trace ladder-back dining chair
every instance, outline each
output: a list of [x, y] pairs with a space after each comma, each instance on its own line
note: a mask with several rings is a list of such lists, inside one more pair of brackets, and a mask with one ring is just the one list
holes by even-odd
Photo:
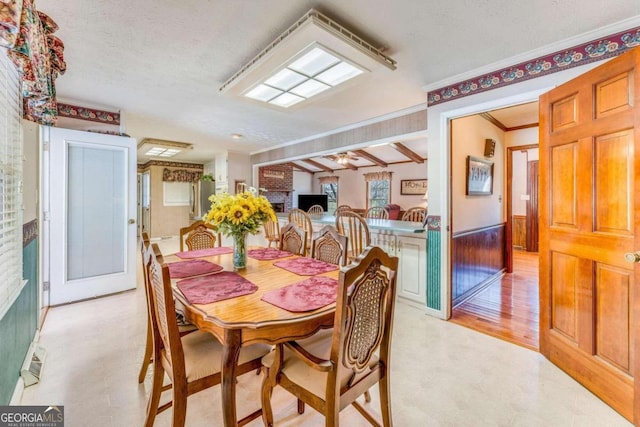
[[347, 236], [338, 233], [334, 226], [327, 225], [319, 231], [318, 236], [313, 240], [311, 257], [315, 259], [342, 266], [346, 265], [347, 259], [348, 240]]
[[186, 227], [180, 228], [180, 251], [184, 251], [186, 246], [188, 251], [195, 250], [214, 248], [217, 240], [219, 247], [222, 243], [220, 232], [216, 234], [216, 230], [214, 226], [201, 220], [199, 220]]
[[303, 404], [297, 405], [300, 413], [306, 403], [325, 416], [325, 426], [338, 426], [340, 410], [351, 404], [373, 425], [380, 425], [369, 411], [355, 400], [375, 384], [379, 385], [382, 425], [388, 427], [392, 425], [389, 364], [396, 291], [397, 257], [391, 257], [378, 247], [370, 247], [353, 263], [340, 271], [333, 332], [329, 334], [321, 332], [307, 339], [278, 344], [272, 352], [263, 358], [263, 365], [268, 371], [263, 380], [262, 391], [263, 421], [265, 426], [273, 426], [273, 413], [270, 401], [274, 387], [279, 385], [292, 394]]
[[280, 238], [280, 230], [279, 221], [267, 220], [263, 224], [265, 235], [265, 239], [267, 240], [269, 249], [273, 243], [278, 245]]
[[412, 207], [405, 212], [402, 217], [402, 221], [423, 222], [425, 216], [427, 212], [426, 208], [420, 207]]
[[[152, 312], [154, 364], [152, 388], [147, 406], [146, 427], [152, 427], [157, 414], [173, 406], [172, 426], [182, 427], [185, 423], [188, 396], [221, 383], [221, 362], [223, 347], [213, 335], [202, 331], [196, 331], [181, 337], [179, 332], [175, 314], [175, 307], [168, 266], [164, 262], [156, 243], [150, 248], [149, 278]], [[260, 358], [270, 351], [270, 346], [263, 344], [254, 344], [241, 349], [236, 372], [240, 375], [261, 368]], [[172, 401], [159, 406], [165, 372], [171, 379]], [[240, 426], [260, 416], [261, 411], [257, 410], [239, 422]]]
[[365, 217], [371, 219], [388, 219], [389, 217], [389, 213], [387, 209], [383, 207], [372, 207], [366, 210]]
[[298, 255], [305, 256], [306, 252], [306, 248], [305, 244], [306, 240], [306, 232], [291, 221], [281, 229], [280, 238], [279, 249], [285, 251]]
[[348, 252], [347, 256], [349, 262], [353, 261], [370, 243], [371, 239], [369, 230], [365, 219], [356, 213], [351, 211], [341, 211], [336, 217], [336, 228], [339, 233], [348, 237]]
[[310, 254], [311, 246], [311, 242], [313, 235], [312, 221], [308, 213], [298, 208], [294, 208], [289, 211], [288, 215], [288, 219], [289, 223], [294, 223], [303, 230], [305, 231], [306, 235], [305, 248], [305, 252], [303, 256]]

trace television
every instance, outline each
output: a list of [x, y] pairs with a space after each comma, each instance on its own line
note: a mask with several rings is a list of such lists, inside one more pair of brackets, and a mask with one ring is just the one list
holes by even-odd
[[318, 205], [322, 206], [323, 210], [326, 212], [328, 208], [328, 196], [325, 194], [298, 194], [298, 208], [306, 212], [310, 207], [314, 205]]

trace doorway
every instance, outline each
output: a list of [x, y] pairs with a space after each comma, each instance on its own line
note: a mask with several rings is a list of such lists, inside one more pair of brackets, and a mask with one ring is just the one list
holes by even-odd
[[[496, 176], [492, 195], [480, 200], [466, 196], [462, 202], [453, 193], [451, 207], [453, 228], [452, 257], [452, 289], [453, 301], [450, 321], [469, 328], [537, 351], [539, 347], [539, 315], [537, 229], [537, 179], [533, 178], [537, 173], [538, 106], [536, 102], [475, 114], [475, 120], [466, 120], [464, 130], [452, 123], [451, 129], [452, 155], [454, 163], [456, 144], [463, 143], [465, 152], [475, 153], [468, 142], [490, 136], [498, 142], [495, 157], [485, 156], [485, 160], [493, 163]], [[464, 246], [466, 251], [472, 251], [465, 257], [472, 261], [465, 264], [464, 272], [479, 268], [488, 273], [481, 283], [478, 279], [471, 280], [470, 290], [460, 298], [456, 299], [456, 288], [461, 280], [469, 281], [468, 277], [458, 274], [461, 251], [454, 250], [458, 246]], [[494, 218], [468, 231], [459, 226], [466, 218], [455, 213], [459, 208], [472, 212], [487, 212], [487, 216]], [[483, 262], [484, 255], [496, 245], [500, 256], [492, 263]], [[465, 178], [460, 172], [456, 173], [456, 165], [452, 164], [452, 193], [456, 191], [455, 181]], [[478, 241], [477, 247], [469, 249], [468, 243], [456, 245], [456, 238], [465, 236], [468, 241]], [[499, 230], [497, 237], [487, 234], [486, 229]], [[470, 208], [464, 204], [482, 204], [482, 208]]]

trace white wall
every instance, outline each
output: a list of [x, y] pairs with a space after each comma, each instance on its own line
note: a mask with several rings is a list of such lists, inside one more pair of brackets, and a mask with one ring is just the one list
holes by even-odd
[[320, 193], [319, 177], [326, 176], [335, 175], [339, 177], [338, 189], [338, 205], [346, 204], [354, 208], [360, 208], [364, 209], [366, 206], [366, 183], [364, 180], [364, 174], [374, 172], [385, 171], [392, 172], [391, 189], [391, 203], [400, 205], [402, 209], [406, 209], [416, 206], [425, 206], [425, 202], [422, 198], [422, 195], [400, 195], [400, 181], [407, 179], [425, 179], [427, 176], [427, 162], [420, 164], [414, 162], [395, 164], [390, 165], [386, 168], [376, 167], [366, 167], [360, 168], [356, 171], [347, 169], [335, 171], [333, 174], [323, 172], [314, 174], [313, 185], [314, 193]]
[[314, 191], [313, 180], [313, 175], [306, 172], [298, 171], [294, 169], [293, 174], [293, 196], [292, 205], [294, 208], [298, 208], [298, 194], [309, 194], [320, 193], [319, 188]]
[[[453, 212], [452, 224], [454, 232], [462, 231], [499, 224], [505, 221], [503, 204], [504, 200], [504, 185], [505, 165], [504, 158], [505, 132], [500, 129], [479, 115], [475, 115], [457, 119], [452, 122], [452, 143], [451, 166], [452, 170], [451, 193]], [[493, 194], [486, 196], [466, 196], [466, 165], [468, 156], [484, 158], [485, 139], [493, 139], [496, 143], [494, 157], [485, 159], [494, 163], [493, 188]]]

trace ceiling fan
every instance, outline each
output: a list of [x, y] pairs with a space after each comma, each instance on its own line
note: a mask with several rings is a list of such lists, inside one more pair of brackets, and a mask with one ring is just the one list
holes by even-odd
[[339, 164], [346, 164], [351, 160], [357, 161], [359, 158], [350, 154], [349, 152], [340, 152], [335, 155], [335, 161]]

